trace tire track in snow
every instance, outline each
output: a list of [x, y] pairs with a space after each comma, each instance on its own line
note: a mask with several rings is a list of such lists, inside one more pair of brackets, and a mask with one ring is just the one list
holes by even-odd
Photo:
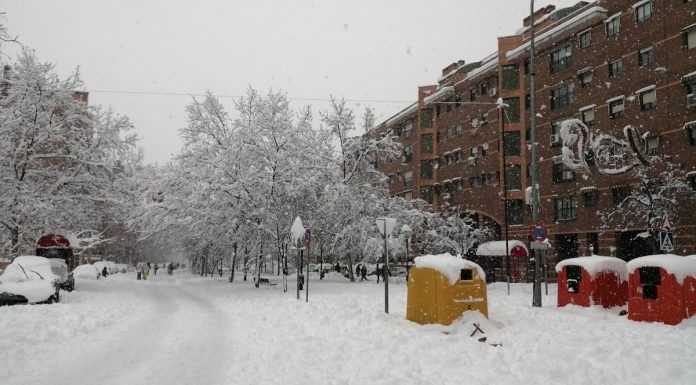
[[72, 362], [61, 366], [69, 372], [48, 382], [61, 385], [98, 384], [146, 384], [150, 385], [165, 384], [222, 384], [227, 357], [219, 353], [227, 350], [226, 333], [227, 320], [224, 314], [208, 299], [189, 292], [186, 287], [156, 281], [150, 284], [135, 287], [147, 308], [133, 310], [145, 313], [132, 322], [114, 330], [105, 331], [107, 335], [100, 335], [91, 346], [85, 346], [79, 357], [84, 357], [79, 364]]

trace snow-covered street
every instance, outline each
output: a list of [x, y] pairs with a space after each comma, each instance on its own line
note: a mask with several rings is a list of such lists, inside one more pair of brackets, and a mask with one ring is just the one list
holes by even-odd
[[[371, 282], [353, 283], [336, 276], [310, 283], [310, 303], [295, 300], [295, 290], [283, 293], [281, 284], [256, 289], [250, 281], [203, 278], [180, 272], [172, 277], [160, 274], [147, 281], [136, 281], [133, 273], [96, 281], [78, 281], [78, 291], [64, 294], [62, 303], [51, 305], [0, 307], [0, 360], [3, 364], [1, 384], [294, 384], [298, 383], [321, 384], [512, 384], [545, 383], [574, 384], [644, 383], [691, 384], [696, 376], [696, 320], [692, 318], [677, 326], [631, 322], [614, 310], [555, 307], [555, 289], [553, 285], [542, 309], [531, 309], [531, 285], [513, 285], [510, 298], [503, 283], [489, 286], [490, 321], [469, 315], [452, 326], [420, 326], [405, 320], [406, 288], [402, 279], [390, 286], [392, 313], [383, 314], [383, 286]], [[470, 337], [475, 319], [489, 337], [484, 344]]]

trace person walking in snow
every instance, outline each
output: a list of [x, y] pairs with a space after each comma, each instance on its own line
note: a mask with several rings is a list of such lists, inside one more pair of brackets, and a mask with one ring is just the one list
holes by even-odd
[[377, 264], [376, 272], [377, 278], [377, 283], [379, 283], [381, 274], [382, 274], [381, 270], [379, 266], [379, 264]]
[[359, 264], [356, 267], [355, 275], [358, 276], [360, 275], [361, 267], [363, 265]]
[[170, 277], [173, 273], [173, 265], [171, 262], [167, 264], [167, 272], [169, 276], [170, 274]]
[[362, 265], [361, 268], [360, 273], [361, 279], [359, 280], [367, 280], [366, 276], [367, 274], [367, 269], [365, 265]]
[[159, 268], [158, 264], [156, 262], [154, 265], [154, 275], [157, 275], [157, 271]]
[[105, 277], [109, 274], [108, 273], [106, 266], [104, 266], [101, 273], [103, 277]]
[[335, 266], [335, 271], [340, 273], [340, 265], [338, 261]]
[[143, 275], [143, 263], [141, 262], [139, 262], [136, 267], [137, 276], [137, 280], [141, 280]]
[[147, 280], [149, 274], [150, 268], [150, 263], [148, 262], [146, 262], [143, 267], [143, 279], [146, 280]]

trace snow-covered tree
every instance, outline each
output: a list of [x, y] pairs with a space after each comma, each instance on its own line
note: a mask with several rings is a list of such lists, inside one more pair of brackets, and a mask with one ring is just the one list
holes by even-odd
[[25, 49], [7, 74], [3, 94], [0, 98], [0, 210], [0, 238], [11, 256], [32, 250], [36, 239], [45, 231], [57, 229], [77, 233], [87, 230], [98, 233], [103, 229], [103, 214], [122, 203], [128, 192], [127, 158], [134, 159], [136, 136], [130, 133], [132, 126], [128, 119], [110, 111], [88, 106], [82, 94], [74, 92], [83, 85], [77, 73], [65, 79], [59, 79], [52, 64], [39, 62], [31, 51]]

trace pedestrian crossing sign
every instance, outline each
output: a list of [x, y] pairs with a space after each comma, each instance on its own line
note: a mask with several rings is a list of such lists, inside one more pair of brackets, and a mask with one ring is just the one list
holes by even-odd
[[660, 233], [660, 250], [663, 251], [670, 252], [674, 250], [674, 232], [663, 231], [661, 232]]

